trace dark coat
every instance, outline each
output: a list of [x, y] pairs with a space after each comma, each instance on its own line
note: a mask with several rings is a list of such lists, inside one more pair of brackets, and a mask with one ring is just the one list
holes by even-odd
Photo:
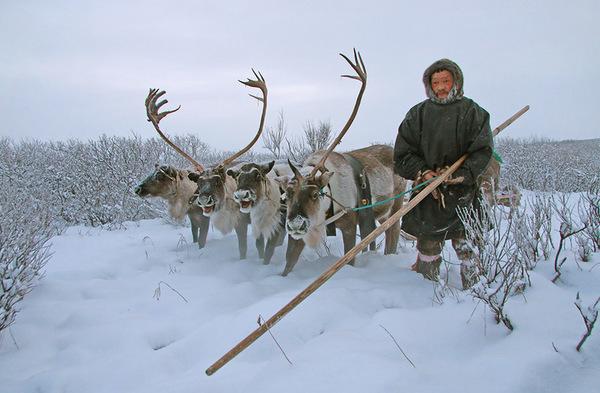
[[[419, 238], [435, 240], [449, 239], [463, 236], [464, 228], [457, 215], [456, 208], [471, 206], [478, 208], [479, 196], [478, 178], [484, 171], [492, 156], [493, 142], [489, 121], [489, 114], [472, 100], [462, 96], [462, 72], [457, 79], [456, 71], [449, 69], [455, 76], [455, 81], [460, 80], [454, 99], [444, 103], [438, 103], [428, 99], [411, 108], [399, 128], [394, 151], [395, 172], [407, 179], [415, 179], [419, 174], [429, 169], [434, 170], [451, 165], [464, 154], [468, 152], [468, 157], [461, 167], [455, 172], [454, 177], [463, 176], [465, 180], [461, 185], [440, 186], [445, 196], [445, 208], [441, 207], [430, 194], [403, 218], [402, 230]], [[426, 72], [424, 79], [427, 89], [429, 78]], [[437, 71], [433, 64], [428, 70], [432, 73]]]

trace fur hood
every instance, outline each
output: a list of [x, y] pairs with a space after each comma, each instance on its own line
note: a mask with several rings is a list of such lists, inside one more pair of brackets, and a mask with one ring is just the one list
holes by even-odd
[[[428, 67], [423, 74], [423, 82], [425, 86], [427, 97], [436, 103], [445, 104], [451, 103], [463, 98], [463, 83], [464, 83], [462, 71], [458, 65], [449, 59], [440, 59]], [[454, 84], [448, 97], [443, 100], [439, 100], [435, 95], [431, 87], [431, 76], [436, 72], [442, 71], [443, 70], [448, 70], [453, 76], [454, 80]]]

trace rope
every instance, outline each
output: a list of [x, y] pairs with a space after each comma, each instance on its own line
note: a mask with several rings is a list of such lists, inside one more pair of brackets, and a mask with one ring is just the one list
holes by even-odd
[[492, 151], [492, 155], [493, 157], [498, 163], [503, 164], [503, 160], [499, 153], [497, 151], [493, 150]]
[[406, 191], [394, 196], [378, 202], [372, 204], [354, 208], [350, 208], [346, 207], [333, 198], [332, 196], [324, 192], [322, 188], [320, 191], [320, 195], [329, 197], [332, 201], [336, 203], [342, 207], [340, 211], [331, 217], [320, 223], [316, 226], [327, 225], [335, 221], [350, 211], [358, 211], [363, 209], [372, 208], [389, 202], [399, 198], [413, 191], [418, 190], [424, 187], [436, 179], [436, 177], [433, 177]]
[[[349, 211], [357, 211], [374, 207], [388, 203], [416, 190], [418, 190], [424, 187], [428, 184], [432, 182], [436, 177], [435, 177], [423, 182], [416, 186], [404, 192], [394, 196], [378, 202], [371, 204], [359, 207], [353, 208], [348, 208], [344, 206], [333, 198], [331, 195], [327, 194], [321, 188], [320, 195], [324, 195], [328, 197], [343, 208]], [[492, 155], [495, 160], [501, 164], [504, 163], [499, 153], [493, 150]]]
[[381, 205], [389, 202], [404, 196], [405, 195], [414, 191], [422, 188], [437, 178], [435, 177], [423, 182], [416, 186], [399, 194], [381, 201], [372, 204], [354, 208], [350, 209], [353, 211], [357, 211]]

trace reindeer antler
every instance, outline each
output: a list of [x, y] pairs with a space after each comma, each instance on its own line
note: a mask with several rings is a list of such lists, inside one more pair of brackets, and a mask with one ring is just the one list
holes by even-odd
[[266, 116], [267, 104], [267, 98], [268, 92], [266, 82], [264, 78], [260, 72], [257, 73], [254, 69], [251, 70], [256, 78], [255, 80], [249, 78], [245, 81], [238, 81], [247, 86], [260, 89], [262, 93], [262, 98], [251, 94], [248, 94], [252, 97], [263, 103], [263, 108], [258, 131], [253, 140], [245, 147], [237, 153], [226, 159], [221, 163], [222, 166], [226, 166], [245, 153], [256, 143], [261, 134], [263, 130]]
[[350, 65], [353, 68], [357, 75], [342, 75], [342, 77], [359, 80], [361, 83], [361, 88], [357, 96], [353, 110], [349, 118], [340, 133], [327, 150], [321, 159], [311, 172], [308, 177], [314, 177], [319, 169], [323, 169], [325, 162], [330, 154], [339, 143], [352, 124], [355, 118], [362, 99], [362, 97], [366, 88], [367, 78], [367, 71], [361, 56], [360, 53], [353, 49], [354, 55], [354, 63], [345, 55], [341, 53], [340, 54]]
[[204, 167], [192, 158], [180, 148], [172, 142], [170, 140], [159, 128], [159, 122], [168, 115], [179, 110], [182, 106], [179, 106], [175, 109], [162, 112], [158, 112], [160, 108], [169, 101], [165, 99], [157, 104], [157, 100], [167, 92], [165, 91], [159, 91], [159, 89], [149, 89], [148, 95], [145, 101], [146, 110], [149, 122], [151, 122], [156, 130], [163, 140], [177, 151], [181, 155], [193, 164], [198, 172], [204, 172]]

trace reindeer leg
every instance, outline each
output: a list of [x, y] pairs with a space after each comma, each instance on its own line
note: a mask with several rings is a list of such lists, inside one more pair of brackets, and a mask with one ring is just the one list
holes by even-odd
[[[400, 235], [400, 221], [398, 221], [385, 231], [385, 244], [384, 255], [395, 254], [397, 253], [397, 248], [398, 242]], [[389, 216], [393, 215], [397, 211], [401, 209], [403, 204], [403, 200], [404, 199], [400, 198], [395, 201], [389, 214]], [[384, 221], [387, 219], [383, 219]]]
[[235, 226], [235, 230], [237, 235], [238, 241], [238, 246], [240, 258], [241, 260], [246, 259], [247, 249], [247, 234], [248, 224], [243, 220], [239, 220], [237, 225]]
[[197, 232], [197, 239], [199, 248], [201, 248], [205, 247], [210, 223], [210, 218], [202, 215], [199, 221], [199, 226], [197, 226], [198, 231]]
[[191, 217], [193, 216], [188, 216], [191, 224], [191, 228], [193, 243], [197, 243], [198, 241], [198, 227], [195, 222], [195, 220]]
[[[343, 242], [344, 246], [344, 254], [348, 253], [356, 244], [356, 223], [348, 228], [344, 228], [342, 231]], [[355, 258], [354, 258], [347, 263], [354, 266], [355, 262]]]
[[284, 270], [281, 276], [286, 276], [290, 273], [297, 262], [302, 251], [305, 246], [303, 239], [296, 240], [292, 238], [292, 237], [288, 235], [288, 245], [286, 253], [286, 265]]
[[280, 246], [283, 244], [285, 236], [286, 231], [285, 231], [287, 216], [287, 209], [283, 209], [281, 213], [280, 224], [281, 226], [278, 228], [277, 233], [277, 242], [276, 246]]
[[277, 247], [283, 244], [283, 239], [286, 232], [285, 231], [284, 227], [279, 227], [275, 232], [270, 239], [268, 239], [265, 251], [264, 262], [265, 265], [269, 264], [272, 257], [276, 248]]
[[269, 264], [272, 257], [277, 246], [277, 243], [279, 235], [280, 234], [276, 233], [269, 239], [268, 238], [267, 244], [265, 250], [265, 252], [263, 264], [265, 265]]
[[255, 240], [255, 245], [258, 252], [259, 258], [263, 259], [264, 258], [265, 248], [264, 238], [262, 234], [260, 237]]

